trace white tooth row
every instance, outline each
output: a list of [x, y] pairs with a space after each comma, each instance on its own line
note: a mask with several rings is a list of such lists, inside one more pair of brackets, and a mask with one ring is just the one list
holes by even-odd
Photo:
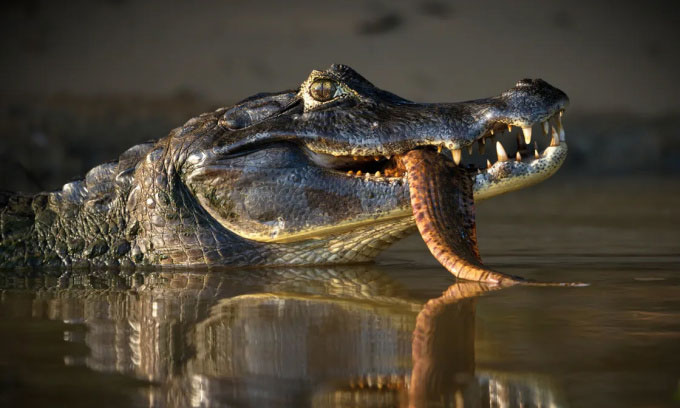
[[347, 175], [353, 176], [357, 176], [362, 177], [360, 176], [369, 177], [373, 176], [378, 177], [382, 177], [382, 175], [380, 171], [376, 171], [375, 173], [365, 172], [361, 172], [363, 171], [359, 170], [355, 172], [351, 170], [346, 172]]
[[[558, 114], [541, 123], [544, 134], [551, 134], [551, 139], [550, 146], [557, 146], [566, 140], [564, 130], [561, 119], [563, 111]], [[508, 161], [508, 156], [501, 142], [497, 140], [496, 145], [497, 161]], [[521, 126], [524, 142], [528, 145], [532, 142], [532, 126]], [[460, 149], [451, 149], [451, 155], [453, 160], [456, 165], [460, 164], [462, 155]], [[534, 156], [537, 160], [540, 156], [538, 152], [536, 142], [534, 142]], [[522, 156], [518, 150], [515, 157], [517, 161], [522, 161]], [[480, 138], [480, 151], [485, 143], [484, 138]], [[472, 154], [472, 144], [467, 147], [468, 153]], [[512, 125], [508, 124], [508, 131], [512, 132]], [[487, 159], [487, 167], [491, 167], [491, 162]], [[553, 119], [553, 126], [550, 126], [549, 120]], [[494, 134], [493, 130], [490, 130], [490, 135]], [[441, 146], [439, 150], [441, 153]]]

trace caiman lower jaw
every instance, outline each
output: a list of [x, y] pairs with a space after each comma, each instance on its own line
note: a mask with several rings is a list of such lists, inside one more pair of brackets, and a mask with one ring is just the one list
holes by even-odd
[[565, 141], [556, 146], [549, 146], [541, 155], [529, 160], [498, 161], [486, 170], [475, 175], [473, 188], [475, 201], [479, 201], [536, 184], [552, 176], [562, 165], [566, 157], [568, 148]]

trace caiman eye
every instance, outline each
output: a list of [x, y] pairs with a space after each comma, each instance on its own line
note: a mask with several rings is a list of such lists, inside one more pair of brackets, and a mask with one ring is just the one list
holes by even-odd
[[337, 85], [333, 81], [326, 79], [318, 79], [311, 84], [309, 88], [309, 92], [314, 99], [319, 102], [325, 102], [333, 99], [336, 93], [337, 89]]

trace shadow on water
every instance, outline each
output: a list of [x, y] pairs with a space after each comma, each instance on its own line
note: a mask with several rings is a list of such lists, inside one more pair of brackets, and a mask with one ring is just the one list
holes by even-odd
[[51, 404], [77, 406], [133, 405], [158, 407], [215, 406], [560, 406], [555, 385], [541, 376], [526, 373], [475, 370], [475, 318], [477, 297], [492, 289], [476, 283], [460, 283], [442, 288], [430, 299], [412, 291], [414, 275], [372, 265], [325, 268], [257, 269], [224, 271], [158, 272], [128, 275], [106, 272], [35, 278], [4, 273], [1, 277], [0, 320], [3, 333], [13, 333], [0, 342], [1, 402], [19, 405]]

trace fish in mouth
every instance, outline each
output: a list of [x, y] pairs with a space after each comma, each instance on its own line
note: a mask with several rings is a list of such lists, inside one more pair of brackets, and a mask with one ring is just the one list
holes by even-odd
[[[299, 87], [281, 92], [257, 94], [238, 103], [195, 117], [160, 140], [131, 147], [117, 161], [94, 167], [84, 179], [66, 184], [61, 190], [29, 196], [0, 193], [0, 219], [3, 228], [0, 244], [0, 267], [53, 266], [226, 265], [230, 266], [338, 264], [371, 261], [380, 251], [417, 229], [436, 259], [458, 278], [497, 284], [528, 283], [523, 279], [491, 270], [482, 263], [477, 246], [474, 202], [538, 183], [556, 173], [568, 153], [561, 117], [569, 102], [565, 93], [540, 79], [523, 79], [498, 96], [454, 103], [415, 103], [378, 88], [346, 65], [334, 65], [324, 71], [313, 71]], [[497, 136], [510, 133], [517, 137], [517, 151], [510, 155]]]

